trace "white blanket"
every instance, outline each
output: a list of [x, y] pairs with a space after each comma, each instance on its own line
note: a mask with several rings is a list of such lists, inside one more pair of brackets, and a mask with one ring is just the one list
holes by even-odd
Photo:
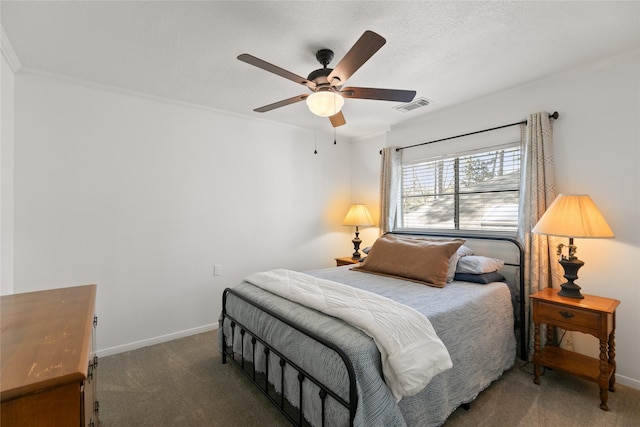
[[429, 320], [420, 313], [412, 308], [376, 294], [331, 281], [317, 278], [298, 272], [281, 269], [249, 275], [245, 281], [285, 298], [341, 319], [360, 329], [373, 338], [381, 354], [382, 366], [385, 381], [398, 401], [404, 396], [411, 396], [422, 390], [434, 376], [452, 367], [452, 361], [446, 348], [436, 334]]

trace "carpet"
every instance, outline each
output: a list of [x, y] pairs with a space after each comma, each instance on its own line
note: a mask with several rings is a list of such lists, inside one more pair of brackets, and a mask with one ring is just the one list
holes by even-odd
[[[98, 398], [100, 402], [100, 426], [107, 427], [261, 426], [289, 426], [288, 421], [233, 364], [221, 364], [221, 356], [217, 350], [217, 330], [102, 358], [98, 368]], [[615, 393], [609, 393], [609, 412], [599, 410], [599, 392], [596, 384], [557, 371], [545, 370], [539, 386], [533, 383], [533, 365], [519, 362], [481, 393], [467, 411], [459, 407], [450, 417], [444, 427], [523, 426], [567, 427], [606, 426], [636, 427], [640, 425], [640, 391], [617, 384]]]

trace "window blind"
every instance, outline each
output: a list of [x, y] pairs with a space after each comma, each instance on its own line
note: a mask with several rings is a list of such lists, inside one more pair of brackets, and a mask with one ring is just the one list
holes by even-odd
[[521, 150], [518, 142], [472, 152], [458, 153], [452, 156], [427, 159], [402, 166], [402, 193], [401, 228], [418, 228], [451, 230], [502, 231], [516, 232], [517, 228], [520, 180]]

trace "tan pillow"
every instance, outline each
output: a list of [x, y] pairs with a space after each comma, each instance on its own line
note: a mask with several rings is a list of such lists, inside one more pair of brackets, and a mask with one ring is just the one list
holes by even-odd
[[[462, 245], [467, 241], [463, 239], [453, 238], [443, 238], [420, 236], [399, 235], [393, 234], [387, 234], [381, 237], [387, 238], [404, 239], [415, 239], [424, 241], [447, 242], [460, 242], [461, 244], [460, 248], [449, 258], [447, 273], [447, 278], [446, 282], [449, 283], [453, 281], [455, 275], [458, 262], [460, 255], [461, 250], [465, 253], [469, 249]], [[467, 250], [463, 250], [464, 247]]]
[[357, 266], [352, 268], [352, 270], [397, 277], [436, 287], [444, 287], [447, 281], [447, 273], [450, 259], [464, 242], [463, 240], [427, 240], [420, 238], [401, 237], [390, 235], [386, 235], [376, 240], [364, 262]]

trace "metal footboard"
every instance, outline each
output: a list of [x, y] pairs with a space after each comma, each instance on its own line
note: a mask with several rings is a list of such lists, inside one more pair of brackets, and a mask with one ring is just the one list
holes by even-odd
[[[305, 422], [303, 403], [303, 381], [311, 381], [321, 390], [318, 394], [321, 404], [321, 414], [322, 426], [325, 427], [325, 401], [327, 397], [331, 397], [349, 411], [349, 425], [353, 427], [357, 406], [357, 392], [355, 380], [355, 374], [352, 363], [344, 351], [334, 344], [318, 336], [311, 331], [291, 322], [258, 303], [253, 301], [229, 288], [223, 292], [223, 305], [220, 326], [223, 346], [222, 363], [226, 363], [227, 359], [233, 362], [255, 384], [292, 424], [299, 426], [303, 426]], [[349, 396], [348, 402], [316, 378], [285, 356], [277, 349], [250, 330], [227, 312], [227, 297], [229, 293], [295, 329], [335, 352], [343, 361], [348, 374], [349, 386]], [[297, 374], [299, 389], [299, 407], [293, 416], [287, 406], [292, 404], [285, 399], [285, 383], [284, 378], [286, 369], [294, 369]], [[280, 393], [270, 392], [269, 373], [269, 361], [271, 357], [276, 357], [280, 368]], [[256, 372], [255, 361], [256, 343], [263, 345], [266, 362], [264, 375], [260, 375]], [[231, 346], [227, 346], [227, 342], [223, 325], [226, 320], [230, 322], [231, 330]], [[242, 336], [240, 354], [236, 353], [233, 348], [236, 332]], [[245, 348], [245, 336], [249, 336], [251, 345]], [[245, 362], [246, 356], [250, 354], [252, 362]], [[239, 360], [235, 359], [238, 354]]]

